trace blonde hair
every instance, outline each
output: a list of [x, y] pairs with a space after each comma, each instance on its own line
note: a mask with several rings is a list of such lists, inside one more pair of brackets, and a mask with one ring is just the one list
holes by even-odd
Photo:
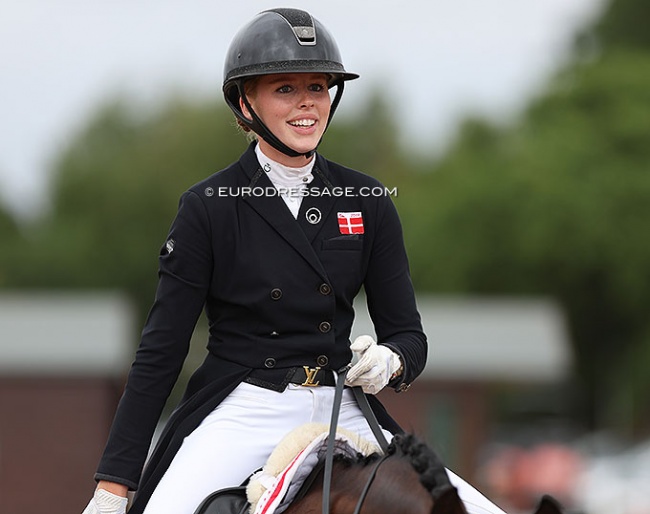
[[[248, 79], [244, 81], [243, 87], [244, 91], [243, 94], [250, 98], [254, 98], [259, 78], [259, 76], [255, 76]], [[240, 118], [236, 116], [235, 119], [236, 123], [239, 128], [246, 136], [248, 141], [251, 142], [257, 140], [257, 136]]]

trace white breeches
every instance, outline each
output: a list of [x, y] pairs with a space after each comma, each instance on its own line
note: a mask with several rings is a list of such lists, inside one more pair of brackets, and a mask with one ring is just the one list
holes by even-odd
[[[309, 422], [329, 424], [331, 416], [335, 387], [305, 387], [291, 384], [281, 393], [242, 382], [184, 441], [146, 506], [144, 514], [193, 514], [203, 499], [211, 493], [219, 489], [239, 485], [254, 471], [263, 466], [278, 442], [289, 432], [298, 426]], [[371, 441], [376, 441], [351, 391], [346, 388], [343, 394], [338, 425], [357, 433]], [[505, 514], [463, 480], [450, 472], [450, 477], [468, 508], [469, 514]], [[388, 440], [393, 436], [384, 431]]]

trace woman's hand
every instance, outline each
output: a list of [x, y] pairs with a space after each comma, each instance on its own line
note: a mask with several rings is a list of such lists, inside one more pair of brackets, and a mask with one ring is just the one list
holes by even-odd
[[398, 355], [389, 348], [382, 345], [378, 345], [372, 337], [367, 335], [363, 335], [356, 338], [350, 347], [353, 352], [359, 356], [359, 360], [349, 371], [346, 378], [346, 384], [350, 386], [361, 386], [364, 393], [371, 394], [376, 394], [387, 385], [390, 380], [401, 370], [402, 364]]
[[[125, 514], [127, 505], [126, 491], [129, 489], [125, 486], [110, 482], [100, 482], [92, 498], [82, 514]], [[111, 488], [114, 492], [107, 490]]]

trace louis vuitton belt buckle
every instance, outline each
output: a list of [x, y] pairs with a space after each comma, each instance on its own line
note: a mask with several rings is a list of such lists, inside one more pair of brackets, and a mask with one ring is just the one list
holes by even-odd
[[308, 366], [303, 366], [296, 369], [291, 381], [291, 383], [297, 384], [306, 387], [314, 387], [322, 385], [329, 386], [335, 385], [335, 380], [331, 371], [327, 370], [323, 370], [319, 367], [312, 368]]

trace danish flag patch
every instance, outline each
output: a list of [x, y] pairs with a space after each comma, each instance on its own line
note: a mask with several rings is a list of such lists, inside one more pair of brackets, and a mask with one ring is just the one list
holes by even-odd
[[364, 229], [363, 220], [361, 212], [338, 212], [337, 215], [340, 233], [345, 235], [354, 234], [364, 234]]

